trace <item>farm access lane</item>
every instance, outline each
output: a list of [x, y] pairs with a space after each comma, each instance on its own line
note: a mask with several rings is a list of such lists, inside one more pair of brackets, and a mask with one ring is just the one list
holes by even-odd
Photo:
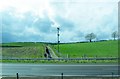
[[53, 59], [54, 58], [58, 58], [58, 57], [50, 46], [47, 46], [50, 51], [50, 53]]
[[64, 73], [64, 75], [69, 76], [113, 76], [111, 75], [117, 76], [118, 74], [118, 65], [116, 64], [107, 64], [109, 65], [105, 64], [19, 64], [5, 63], [1, 63], [2, 65], [2, 76], [16, 76], [16, 73], [19, 73], [19, 75], [24, 77], [25, 76], [58, 76], [62, 74], [60, 73]]

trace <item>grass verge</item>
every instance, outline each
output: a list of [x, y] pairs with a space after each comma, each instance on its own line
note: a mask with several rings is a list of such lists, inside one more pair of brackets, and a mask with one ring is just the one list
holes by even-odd
[[47, 63], [60, 64], [79, 64], [84, 63], [82, 64], [87, 63], [118, 63], [118, 61], [116, 60], [1, 60], [0, 62], [5, 63]]

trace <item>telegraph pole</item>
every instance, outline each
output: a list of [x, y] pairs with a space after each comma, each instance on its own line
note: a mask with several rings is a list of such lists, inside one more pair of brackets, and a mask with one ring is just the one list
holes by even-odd
[[58, 54], [59, 52], [59, 42], [60, 44], [59, 36], [60, 36], [59, 32], [60, 28], [58, 27], [57, 26], [57, 30], [58, 42]]

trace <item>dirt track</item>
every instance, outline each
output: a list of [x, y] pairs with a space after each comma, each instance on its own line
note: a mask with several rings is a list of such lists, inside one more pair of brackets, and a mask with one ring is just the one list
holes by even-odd
[[52, 56], [52, 58], [58, 58], [58, 57], [55, 53], [50, 46], [47, 46]]

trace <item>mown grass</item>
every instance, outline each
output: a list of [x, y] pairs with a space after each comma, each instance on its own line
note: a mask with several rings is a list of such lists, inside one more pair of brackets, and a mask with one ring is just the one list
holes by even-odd
[[[60, 44], [60, 53], [62, 53], [62, 55], [67, 56], [68, 53], [68, 57], [71, 58], [78, 58], [83, 56], [90, 57], [97, 57], [95, 56], [100, 57], [118, 57], [118, 41], [105, 41], [101, 42], [97, 42], [85, 43], [80, 43], [66, 44]], [[57, 45], [55, 45], [56, 50], [57, 49]]]

